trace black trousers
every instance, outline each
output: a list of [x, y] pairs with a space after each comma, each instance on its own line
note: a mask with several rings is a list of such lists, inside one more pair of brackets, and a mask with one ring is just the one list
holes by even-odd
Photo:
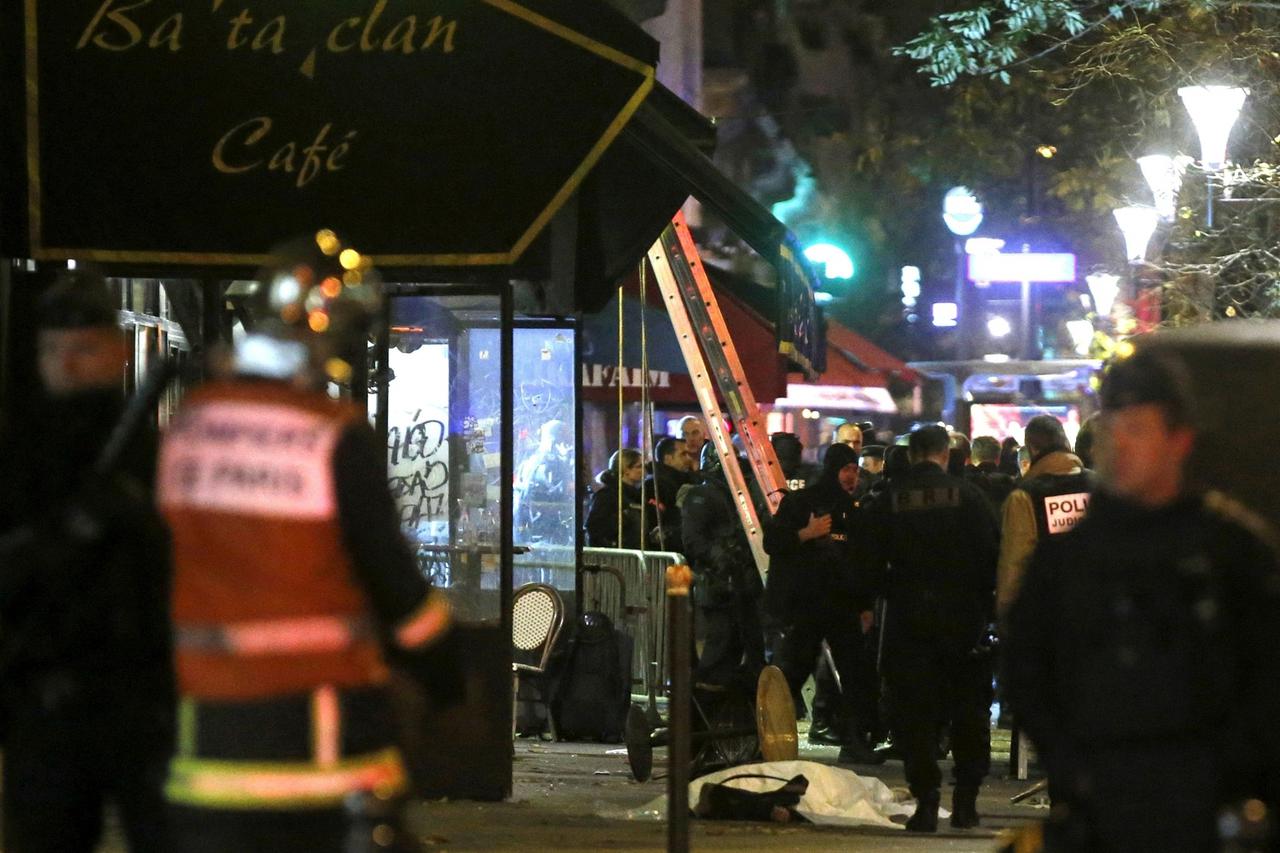
[[111, 802], [117, 808], [131, 853], [151, 853], [164, 849], [166, 809], [162, 791], [173, 741], [165, 708], [131, 712], [122, 710], [118, 701], [80, 696], [71, 699], [35, 696], [11, 699], [8, 710], [3, 773], [3, 849], [11, 853], [93, 853], [102, 836], [104, 804]]
[[857, 736], [865, 726], [860, 719], [868, 713], [860, 698], [866, 694], [864, 683], [875, 678], [873, 662], [869, 673], [862, 650], [863, 642], [857, 609], [851, 605], [819, 609], [809, 616], [795, 616], [784, 629], [775, 658], [786, 677], [797, 705], [798, 717], [803, 711], [801, 689], [818, 661], [824, 638], [830, 648], [833, 660], [840, 673], [842, 690], [824, 697], [834, 708], [830, 721], [847, 736]]
[[990, 769], [990, 708], [993, 697], [991, 659], [989, 655], [974, 655], [971, 646], [937, 641], [898, 638], [885, 651], [885, 674], [887, 686], [892, 695], [893, 737], [903, 754], [906, 779], [913, 794], [917, 797], [938, 791], [942, 782], [937, 757], [939, 732], [944, 725], [950, 726], [956, 786], [978, 788]]
[[873, 745], [883, 739], [887, 734], [881, 720], [880, 705], [881, 695], [880, 678], [875, 657], [878, 633], [873, 630], [870, 634], [864, 635], [858, 643], [853, 672], [840, 671], [840, 684], [831, 669], [821, 657], [814, 673], [815, 689], [812, 705], [814, 724], [822, 723], [838, 730], [845, 724], [841, 716], [844, 712], [842, 690], [852, 691], [851, 701], [859, 736], [864, 737]]
[[710, 607], [699, 606], [697, 615], [702, 625], [704, 640], [702, 652], [698, 655], [695, 676], [697, 682], [718, 685], [727, 685], [741, 676], [756, 677], [765, 664], [764, 634], [759, 611], [759, 597], [735, 595], [725, 606]]

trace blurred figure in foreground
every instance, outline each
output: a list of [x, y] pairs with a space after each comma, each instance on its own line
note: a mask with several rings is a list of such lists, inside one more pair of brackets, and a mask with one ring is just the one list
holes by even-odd
[[1218, 850], [1219, 809], [1249, 798], [1267, 799], [1244, 810], [1276, 812], [1275, 774], [1280, 758], [1280, 578], [1267, 533], [1253, 516], [1221, 495], [1195, 493], [1188, 485], [1184, 471], [1196, 439], [1196, 414], [1184, 367], [1172, 356], [1143, 351], [1113, 366], [1102, 387], [1097, 455], [1101, 482], [1084, 518], [1067, 533], [1040, 544], [1025, 574], [1022, 591], [1008, 613], [1005, 648], [1007, 699], [1047, 765], [1054, 808], [1046, 832], [1049, 850], [1202, 853]]
[[433, 688], [444, 689], [451, 660], [441, 642], [451, 623], [445, 596], [429, 588], [400, 531], [386, 480], [385, 452], [362, 411], [329, 398], [325, 384], [365, 381], [352, 367], [361, 363], [380, 293], [368, 260], [323, 231], [277, 250], [258, 280], [254, 329], [237, 342], [228, 362], [215, 368], [223, 377], [190, 394], [162, 444], [158, 482], [158, 500], [174, 534], [174, 620], [180, 699], [178, 749], [168, 780], [175, 850], [191, 853], [262, 850], [320, 853], [373, 849], [414, 849], [399, 825], [397, 804], [407, 784], [391, 715], [387, 656], [414, 652], [424, 672], [441, 674]]
[[0, 653], [4, 762], [3, 849], [14, 852], [92, 853], [101, 838], [104, 804], [116, 806], [130, 850], [136, 853], [164, 850], [164, 780], [173, 743], [174, 694], [169, 617], [169, 542], [151, 497], [157, 436], [149, 422], [129, 438], [122, 456], [104, 471], [99, 459], [125, 408], [123, 383], [127, 347], [105, 279], [84, 268], [64, 274], [42, 298], [36, 320], [41, 395], [0, 440]]

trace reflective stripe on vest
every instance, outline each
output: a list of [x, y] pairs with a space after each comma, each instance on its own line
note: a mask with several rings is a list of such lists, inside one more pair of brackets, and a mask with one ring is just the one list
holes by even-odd
[[194, 807], [240, 809], [305, 808], [340, 805], [349, 793], [363, 791], [392, 795], [400, 794], [406, 787], [405, 772], [397, 749], [389, 748], [372, 754], [347, 758], [328, 766], [304, 762], [229, 761], [178, 757], [171, 762], [169, 779], [165, 791], [169, 801]]
[[223, 625], [203, 626], [181, 625], [176, 628], [175, 641], [179, 649], [226, 653], [238, 655], [294, 654], [336, 651], [347, 649], [374, 636], [372, 624], [367, 618], [316, 616], [285, 619], [246, 621]]

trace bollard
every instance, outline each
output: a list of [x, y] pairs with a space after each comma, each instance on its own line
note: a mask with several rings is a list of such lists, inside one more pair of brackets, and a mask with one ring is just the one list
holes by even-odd
[[671, 692], [669, 710], [668, 791], [668, 853], [686, 853], [689, 849], [689, 815], [688, 790], [691, 759], [691, 709], [692, 703], [691, 618], [689, 598], [692, 575], [690, 567], [678, 564], [667, 567], [666, 576]]

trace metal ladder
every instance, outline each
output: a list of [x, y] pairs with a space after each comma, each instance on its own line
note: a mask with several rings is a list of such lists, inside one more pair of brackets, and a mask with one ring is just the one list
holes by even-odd
[[[755, 399], [747, 381], [702, 262], [682, 211], [678, 213], [647, 254], [674, 328], [713, 441], [719, 455], [760, 575], [766, 580], [769, 562], [763, 547], [763, 533], [753, 500], [738, 462], [737, 454], [724, 425], [726, 418], [733, 423], [770, 513], [775, 511], [787, 486]], [[717, 398], [718, 389], [724, 408]]]

